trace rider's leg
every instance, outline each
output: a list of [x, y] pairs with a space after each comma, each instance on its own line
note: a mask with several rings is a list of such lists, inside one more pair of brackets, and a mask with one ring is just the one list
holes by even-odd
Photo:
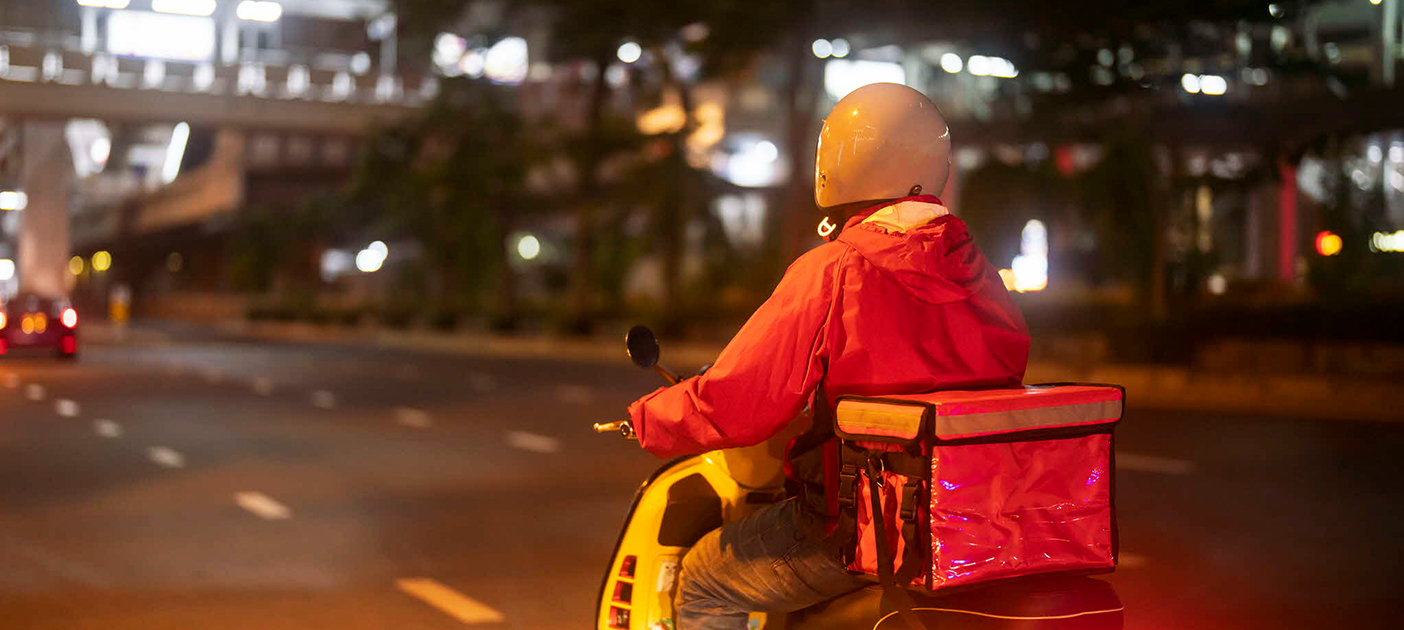
[[845, 572], [838, 558], [820, 545], [820, 541], [804, 534], [815, 529], [802, 524], [797, 502], [790, 500], [766, 507], [739, 521], [727, 525], [704, 536], [683, 559], [676, 601], [678, 630], [740, 630], [745, 628], [749, 611], [787, 612], [801, 609], [860, 588], [869, 582]]

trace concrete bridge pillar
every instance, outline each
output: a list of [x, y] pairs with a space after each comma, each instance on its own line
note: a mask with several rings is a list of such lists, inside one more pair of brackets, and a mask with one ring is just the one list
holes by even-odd
[[17, 247], [19, 290], [47, 296], [66, 296], [71, 287], [70, 276], [67, 272], [67, 261], [70, 255], [70, 203], [73, 192], [74, 170], [70, 150], [65, 139], [63, 122], [25, 122], [23, 126], [21, 179], [20, 184], [28, 199], [27, 207], [23, 212]]

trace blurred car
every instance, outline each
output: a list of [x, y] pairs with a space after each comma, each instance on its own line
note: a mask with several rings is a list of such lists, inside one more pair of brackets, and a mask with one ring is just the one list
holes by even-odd
[[78, 315], [76, 309], [65, 299], [47, 298], [32, 294], [19, 294], [0, 305], [0, 354], [6, 353], [13, 348], [49, 347], [54, 349], [60, 358], [74, 358], [77, 354]]

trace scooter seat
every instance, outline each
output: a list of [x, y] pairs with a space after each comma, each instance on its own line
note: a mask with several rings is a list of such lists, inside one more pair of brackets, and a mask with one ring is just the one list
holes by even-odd
[[[1050, 576], [1014, 580], [942, 595], [929, 596], [913, 593], [914, 610], [929, 628], [944, 630], [1118, 630], [1123, 627], [1122, 605], [1113, 588], [1107, 583], [1087, 577]], [[863, 628], [878, 630], [906, 630], [906, 625], [878, 586], [874, 585], [802, 612], [794, 627], [806, 630], [852, 630]]]

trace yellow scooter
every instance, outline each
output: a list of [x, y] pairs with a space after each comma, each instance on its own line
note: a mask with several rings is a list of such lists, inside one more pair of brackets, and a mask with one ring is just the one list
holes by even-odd
[[[599, 591], [595, 621], [596, 630], [690, 630], [675, 628], [673, 602], [681, 561], [691, 545], [708, 532], [785, 498], [783, 483], [783, 448], [789, 436], [780, 436], [760, 445], [679, 458], [664, 464], [642, 484], [627, 515]], [[1048, 576], [1022, 579], [931, 596], [912, 593], [917, 613], [927, 628], [943, 630], [1120, 630], [1123, 625], [1122, 605], [1109, 583], [1085, 576]], [[853, 593], [789, 614], [753, 613], [749, 626], [754, 630], [903, 630], [908, 628], [876, 583]], [[657, 371], [673, 385], [680, 379], [658, 363], [660, 351], [652, 331], [636, 325], [625, 338], [629, 354], [635, 365]], [[632, 426], [626, 421], [594, 425], [596, 432], [618, 432], [627, 438], [634, 438]]]

